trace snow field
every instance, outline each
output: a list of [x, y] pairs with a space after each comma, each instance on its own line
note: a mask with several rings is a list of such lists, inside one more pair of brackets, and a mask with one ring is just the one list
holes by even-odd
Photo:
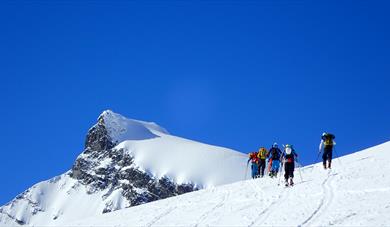
[[300, 169], [304, 181], [300, 181], [298, 168], [295, 172], [295, 187], [277, 186], [277, 179], [264, 178], [239, 182], [232, 184], [207, 189], [196, 192], [114, 212], [109, 214], [97, 216], [71, 223], [75, 226], [188, 226], [326, 226], [390, 226], [390, 181], [388, 161], [390, 157], [390, 142], [334, 160], [332, 170], [324, 170], [321, 163]]

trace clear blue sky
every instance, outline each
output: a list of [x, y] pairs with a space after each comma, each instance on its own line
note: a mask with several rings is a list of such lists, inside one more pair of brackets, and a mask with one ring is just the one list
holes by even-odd
[[304, 164], [312, 163], [315, 159], [321, 132], [326, 131], [335, 132], [338, 144], [337, 153], [343, 155], [390, 140], [390, 63], [389, 3], [377, 1], [143, 1], [50, 1], [46, 0], [18, 1], [0, 1], [0, 81], [1, 127], [0, 204], [6, 203], [19, 193], [36, 183], [69, 170], [83, 147], [86, 134], [102, 110], [111, 109], [130, 118], [156, 122], [176, 135], [245, 152], [256, 150], [260, 146], [268, 147], [274, 142], [294, 144]]

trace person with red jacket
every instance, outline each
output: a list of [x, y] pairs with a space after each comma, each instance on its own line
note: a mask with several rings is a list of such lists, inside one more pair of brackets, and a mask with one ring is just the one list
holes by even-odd
[[248, 165], [250, 161], [251, 163], [251, 175], [253, 179], [257, 178], [259, 174], [258, 169], [259, 171], [258, 164], [259, 160], [257, 152], [252, 152], [250, 153], [249, 154], [249, 158], [247, 162]]

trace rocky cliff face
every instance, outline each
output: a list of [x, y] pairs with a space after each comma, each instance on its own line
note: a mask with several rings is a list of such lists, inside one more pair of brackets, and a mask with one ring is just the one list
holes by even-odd
[[[177, 195], [196, 190], [193, 184], [186, 184], [178, 185], [166, 177], [159, 179], [155, 179], [147, 173], [141, 171], [134, 165], [133, 158], [124, 149], [115, 149], [115, 143], [109, 135], [103, 117], [99, 117], [97, 124], [90, 129], [86, 137], [85, 148], [84, 152], [78, 157], [69, 174], [71, 177], [76, 179], [88, 188], [88, 192], [93, 193], [99, 190], [104, 190], [109, 189], [109, 193], [104, 196], [107, 196], [114, 191], [121, 190], [122, 195], [128, 200], [130, 206], [134, 206], [153, 201], [166, 198]], [[108, 202], [102, 213], [109, 212], [118, 209]]]

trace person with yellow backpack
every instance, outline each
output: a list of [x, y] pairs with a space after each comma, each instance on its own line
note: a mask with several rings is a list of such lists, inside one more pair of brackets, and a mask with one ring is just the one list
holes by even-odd
[[258, 154], [259, 164], [259, 169], [260, 177], [263, 177], [264, 175], [264, 171], [266, 167], [266, 159], [268, 155], [268, 152], [266, 148], [262, 147], [259, 150]]
[[[324, 132], [322, 135], [321, 140], [321, 142], [319, 146], [319, 154], [323, 151], [322, 160], [323, 158], [323, 165], [324, 169], [331, 169], [331, 166], [333, 149], [336, 144], [335, 140], [334, 142], [335, 137], [333, 134]], [[327, 166], [327, 162], [328, 160], [328, 164]]]

